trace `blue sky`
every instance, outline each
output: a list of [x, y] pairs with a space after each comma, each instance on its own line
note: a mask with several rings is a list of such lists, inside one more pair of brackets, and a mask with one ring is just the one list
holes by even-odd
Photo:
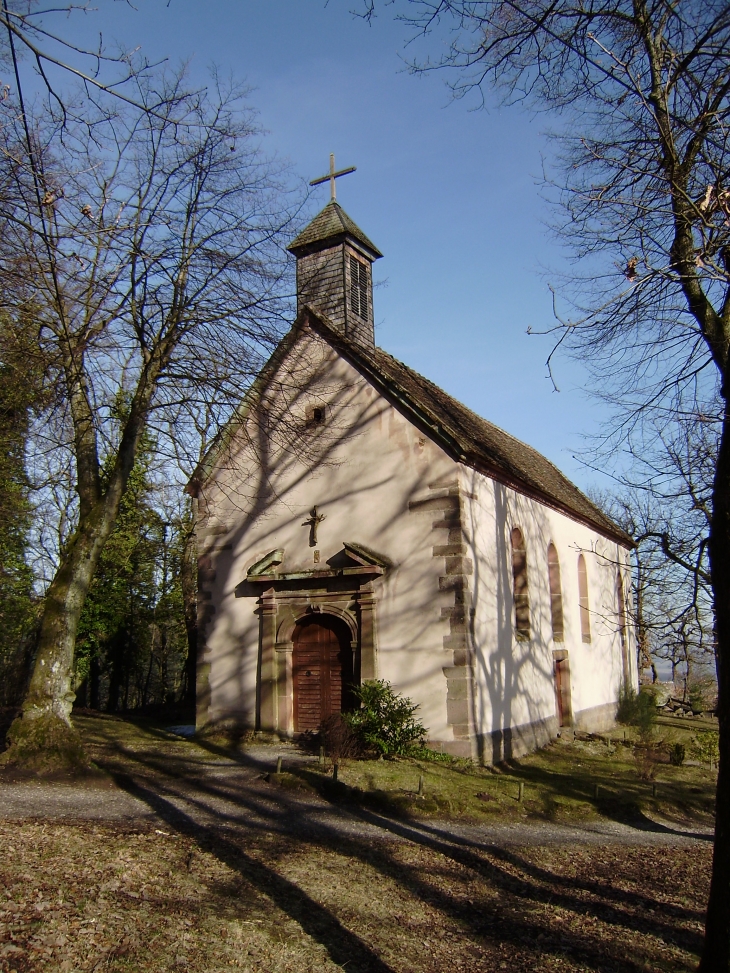
[[[415, 77], [405, 72], [402, 57], [406, 29], [385, 11], [371, 26], [351, 15], [357, 0], [138, 0], [136, 9], [123, 2], [98, 0], [98, 10], [78, 22], [79, 37], [103, 31], [105, 41], [118, 41], [128, 48], [139, 46], [150, 59], [191, 60], [192, 72], [203, 74], [212, 62], [252, 86], [251, 103], [258, 109], [268, 150], [290, 160], [294, 173], [306, 181], [327, 171], [330, 151], [336, 152], [338, 167], [356, 165], [359, 171], [338, 181], [338, 200], [386, 256], [376, 264], [375, 311], [378, 343], [492, 421], [539, 449], [584, 488], [598, 479], [574, 457], [585, 451], [582, 435], [596, 430], [601, 409], [581, 390], [586, 377], [580, 366], [559, 359], [556, 372], [561, 391], [556, 394], [546, 376], [547, 338], [525, 333], [548, 329], [553, 321], [549, 282], [565, 259], [545, 223], [551, 217], [538, 185], [544, 156], [552, 150], [541, 134], [547, 120], [531, 118], [523, 109], [492, 106], [488, 112], [471, 110], [469, 102], [452, 102], [443, 74]], [[328, 199], [328, 186], [322, 186], [312, 198], [312, 216]]]

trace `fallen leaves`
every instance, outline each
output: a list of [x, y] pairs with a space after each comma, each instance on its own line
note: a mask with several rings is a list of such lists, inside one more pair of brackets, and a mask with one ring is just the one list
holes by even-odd
[[[232, 870], [210, 853], [200, 851], [189, 837], [86, 823], [0, 822], [0, 847], [5, 852], [0, 860], [0, 973], [73, 973], [185, 971], [192, 973], [234, 969], [293, 972], [337, 969], [300, 930], [290, 943], [276, 942], [276, 928], [288, 919], [254, 890], [244, 889], [231, 895]], [[196, 866], [192, 875], [185, 865], [194, 852]], [[269, 915], [259, 917], [266, 906]]]
[[[668, 973], [692, 970], [701, 936], [711, 852], [710, 842], [682, 846], [552, 845], [523, 848], [478, 847], [448, 838], [425, 824], [417, 841], [366, 838], [355, 829], [336, 834], [323, 825], [301, 836], [237, 827], [224, 817], [222, 827], [190, 824], [186, 834], [154, 826], [176, 827], [167, 818], [129, 825], [73, 820], [0, 822], [0, 973], [216, 973], [232, 969], [273, 973], [330, 973], [343, 967], [350, 973], [388, 970], [394, 973], [487, 973], [503, 969], [555, 973]], [[499, 783], [484, 775], [491, 791], [480, 792], [497, 804]], [[475, 775], [463, 775], [465, 789], [474, 797]]]

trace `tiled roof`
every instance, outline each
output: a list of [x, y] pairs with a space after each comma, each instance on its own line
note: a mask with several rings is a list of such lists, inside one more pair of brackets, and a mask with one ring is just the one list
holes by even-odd
[[359, 242], [377, 258], [383, 256], [380, 252], [363, 232], [345, 212], [339, 204], [333, 200], [312, 220], [292, 242], [287, 249], [293, 253], [306, 250], [318, 243], [338, 237], [349, 236]]
[[350, 341], [324, 321], [319, 313], [307, 309], [310, 326], [369, 379], [394, 400], [395, 405], [404, 405], [420, 418], [425, 431], [438, 441], [455, 458], [475, 469], [574, 515], [624, 544], [633, 546], [633, 539], [599, 509], [547, 459], [537, 451], [476, 414], [430, 381], [378, 347], [368, 348]]

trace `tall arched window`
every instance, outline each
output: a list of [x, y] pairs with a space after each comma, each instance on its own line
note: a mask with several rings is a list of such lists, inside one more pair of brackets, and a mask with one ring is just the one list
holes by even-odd
[[564, 642], [564, 635], [563, 605], [561, 584], [560, 567], [557, 550], [554, 544], [550, 543], [547, 553], [551, 611], [553, 638], [554, 642]]
[[582, 642], [591, 643], [590, 614], [587, 572], [585, 558], [581, 552], [578, 559], [579, 604]]
[[530, 637], [529, 603], [527, 569], [527, 560], [525, 544], [522, 532], [519, 528], [514, 528], [511, 533], [513, 584], [513, 594], [515, 609], [515, 636], [518, 641], [528, 641]]
[[619, 632], [621, 648], [625, 650], [626, 642], [626, 611], [622, 578], [621, 571], [618, 569], [616, 579], [616, 592], [618, 612]]

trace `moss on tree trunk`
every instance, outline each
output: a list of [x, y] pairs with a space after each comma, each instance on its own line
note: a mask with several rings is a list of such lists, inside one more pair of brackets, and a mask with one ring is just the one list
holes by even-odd
[[90, 764], [78, 732], [69, 722], [50, 712], [31, 718], [19, 717], [12, 724], [7, 734], [10, 747], [0, 758], [0, 767], [6, 770], [19, 770], [39, 775], [48, 775], [60, 773], [80, 773], [89, 769]]

